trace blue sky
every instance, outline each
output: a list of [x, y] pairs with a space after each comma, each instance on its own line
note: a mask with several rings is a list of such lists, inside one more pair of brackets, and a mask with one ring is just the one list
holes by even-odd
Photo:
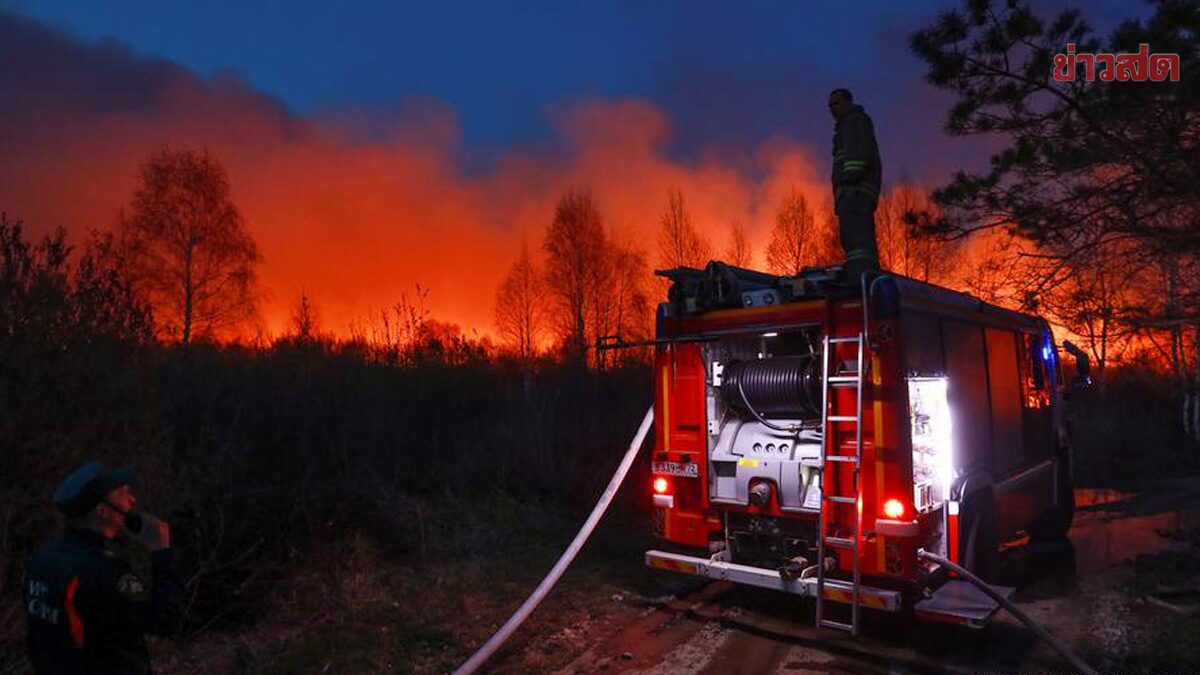
[[[665, 109], [674, 123], [674, 150], [685, 156], [702, 148], [722, 147], [730, 153], [773, 135], [792, 136], [819, 148], [830, 134], [823, 99], [833, 86], [850, 86], [876, 117], [890, 166], [915, 178], [941, 178], [945, 165], [977, 155], [970, 143], [939, 145], [953, 156], [922, 162], [916, 157], [939, 133], [948, 98], [922, 82], [923, 65], [907, 51], [907, 36], [956, 3], [945, 0], [893, 3], [858, 0], [846, 2], [444, 2], [423, 4], [391, 2], [169, 2], [138, 0], [109, 3], [86, 0], [0, 1], [5, 7], [87, 40], [116, 39], [144, 54], [165, 57], [208, 77], [230, 69], [298, 114], [340, 114], [352, 109], [358, 122], [383, 126], [413, 100], [432, 100], [449, 107], [458, 117], [467, 163], [500, 155], [509, 145], [547, 140], [551, 134], [547, 111], [583, 99], [637, 97]], [[1088, 16], [1102, 27], [1146, 7], [1109, 0], [1088, 4]]]
[[94, 2], [89, 1], [9, 2], [11, 8], [85, 39], [116, 38], [143, 53], [165, 57], [205, 75], [233, 69], [253, 85], [302, 115], [349, 107], [370, 109], [379, 120], [414, 96], [444, 102], [457, 112], [466, 144], [480, 153], [549, 136], [546, 109], [586, 98], [631, 96], [647, 99], [667, 110], [676, 122], [680, 147], [716, 142], [749, 142], [775, 132], [815, 141], [826, 136], [823, 94], [835, 85], [856, 87], [865, 102], [899, 106], [920, 89], [920, 65], [903, 47], [907, 34], [935, 16], [939, 3], [906, 4], [879, 12], [882, 3], [780, 3], [745, 6], [728, 3], [435, 3], [421, 6], [389, 2], [340, 3], [336, 12], [329, 3], [292, 2], [264, 3]]

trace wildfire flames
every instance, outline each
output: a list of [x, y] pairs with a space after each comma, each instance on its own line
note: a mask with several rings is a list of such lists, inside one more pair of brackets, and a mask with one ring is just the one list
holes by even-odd
[[20, 132], [0, 135], [0, 206], [36, 235], [64, 226], [76, 242], [89, 229], [110, 228], [133, 193], [139, 165], [158, 148], [207, 148], [229, 171], [234, 197], [262, 253], [263, 323], [269, 334], [281, 334], [302, 291], [314, 300], [326, 329], [344, 335], [350, 323], [396, 302], [418, 284], [429, 290], [426, 302], [434, 317], [486, 333], [492, 326], [491, 298], [507, 267], [517, 258], [523, 240], [536, 252], [559, 197], [569, 188], [590, 190], [613, 238], [640, 246], [653, 267], [657, 259], [653, 236], [671, 188], [682, 191], [694, 222], [720, 252], [726, 249], [731, 221], [741, 221], [759, 259], [776, 208], [793, 188], [818, 204], [828, 192], [822, 155], [785, 139], [765, 143], [740, 166], [718, 159], [681, 162], [668, 155], [672, 121], [653, 104], [636, 100], [591, 100], [547, 115], [554, 131], [553, 151], [514, 148], [483, 174], [467, 175], [457, 159], [458, 130], [453, 110], [428, 102], [411, 103], [388, 131], [364, 142], [345, 120], [354, 116], [299, 117], [230, 74], [207, 80], [175, 64], [138, 55], [118, 44], [85, 45], [33, 22], [0, 13], [4, 40], [2, 60], [23, 66], [0, 74], [6, 90], [22, 92], [21, 101], [0, 108], [0, 126]]

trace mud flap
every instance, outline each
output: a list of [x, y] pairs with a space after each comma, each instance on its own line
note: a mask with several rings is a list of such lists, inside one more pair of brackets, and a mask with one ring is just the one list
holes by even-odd
[[[973, 584], [965, 580], [958, 579], [948, 581], [935, 591], [931, 597], [921, 600], [914, 605], [914, 610], [918, 618], [933, 621], [963, 625], [973, 628], [982, 628], [991, 618], [999, 607], [998, 603]], [[1006, 599], [1011, 597], [1015, 589], [1011, 587], [991, 586], [993, 590]]]

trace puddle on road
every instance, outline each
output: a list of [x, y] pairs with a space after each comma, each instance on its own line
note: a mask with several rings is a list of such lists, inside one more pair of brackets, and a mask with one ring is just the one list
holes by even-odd
[[1075, 492], [1075, 498], [1076, 508], [1093, 507], [1102, 505], [1120, 503], [1137, 497], [1135, 493], [1128, 492], [1111, 489], [1077, 489]]
[[[1081, 575], [1096, 572], [1131, 559], [1140, 554], [1174, 549], [1181, 550], [1188, 549], [1189, 543], [1170, 538], [1171, 533], [1193, 531], [1200, 528], [1200, 509], [1193, 504], [1187, 508], [1144, 516], [1124, 517], [1117, 511], [1099, 511], [1078, 513], [1069, 535], [1074, 548], [1076, 573]], [[1116, 503], [1135, 499], [1136, 495], [1108, 490], [1076, 490], [1076, 506]]]

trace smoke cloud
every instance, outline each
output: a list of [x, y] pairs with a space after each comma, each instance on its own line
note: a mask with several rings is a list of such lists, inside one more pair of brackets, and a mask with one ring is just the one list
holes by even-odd
[[86, 230], [109, 228], [133, 194], [139, 165], [160, 146], [206, 148], [228, 168], [235, 198], [263, 255], [264, 327], [280, 335], [302, 290], [317, 304], [326, 329], [345, 334], [349, 323], [413, 293], [416, 283], [428, 289], [427, 304], [434, 318], [490, 333], [494, 290], [524, 241], [536, 252], [558, 196], [567, 188], [590, 189], [614, 236], [641, 246], [651, 264], [656, 263], [655, 232], [670, 188], [680, 188], [698, 228], [723, 251], [731, 220], [745, 223], [760, 264], [775, 210], [791, 188], [819, 201], [826, 198], [826, 147], [815, 151], [781, 135], [750, 149], [735, 164], [724, 154], [696, 149], [683, 161], [666, 152], [674, 127], [664, 110], [644, 100], [591, 100], [545, 111], [555, 137], [552, 143], [512, 149], [484, 172], [463, 169], [456, 111], [435, 101], [415, 98], [394, 110], [343, 109], [303, 118], [230, 72], [206, 79], [172, 62], [139, 54], [117, 42], [86, 43], [32, 20], [0, 10], [0, 90], [10, 93], [0, 112], [0, 208], [38, 234], [63, 225], [77, 242]]

